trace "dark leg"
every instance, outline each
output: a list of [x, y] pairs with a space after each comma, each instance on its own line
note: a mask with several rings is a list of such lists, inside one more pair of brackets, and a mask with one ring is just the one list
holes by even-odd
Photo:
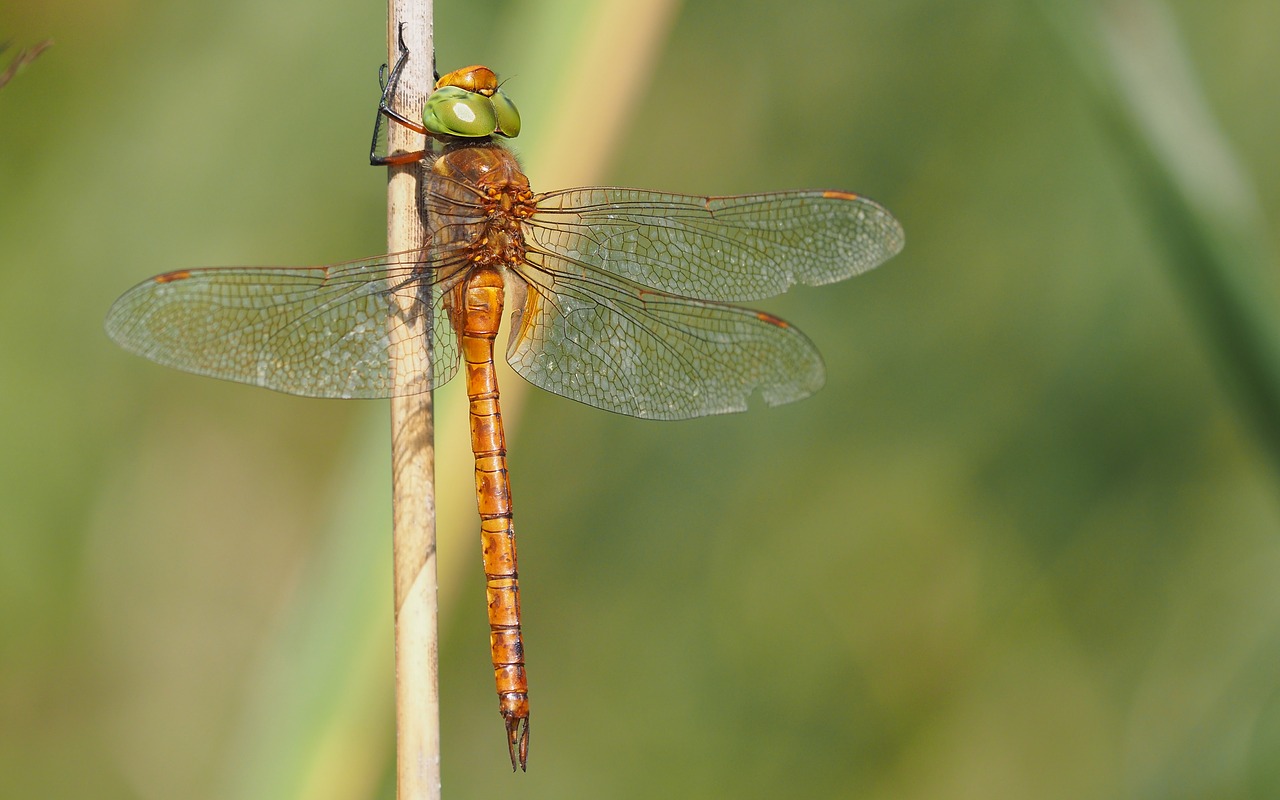
[[371, 143], [370, 158], [371, 165], [380, 166], [413, 163], [425, 157], [425, 150], [392, 154], [382, 156], [377, 154], [378, 141], [384, 117], [390, 119], [419, 134], [427, 135], [425, 127], [391, 108], [394, 92], [402, 70], [409, 56], [409, 51], [404, 41], [402, 24], [400, 32], [398, 57], [388, 76], [386, 64], [379, 69], [379, 81], [382, 92], [375, 120], [375, 126]]

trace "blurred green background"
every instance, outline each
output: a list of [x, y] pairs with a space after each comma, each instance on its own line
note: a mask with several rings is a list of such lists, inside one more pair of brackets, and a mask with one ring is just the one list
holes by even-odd
[[[525, 797], [1236, 798], [1280, 797], [1280, 574], [1274, 269], [1280, 189], [1279, 6], [1272, 0], [1141, 2], [1072, 5], [884, 0], [687, 0], [674, 16], [601, 181], [702, 194], [826, 186], [867, 193], [892, 209], [907, 229], [907, 251], [870, 276], [763, 304], [802, 326], [827, 357], [828, 387], [794, 406], [684, 423], [637, 422], [535, 391], [511, 400], [510, 462], [517, 511], [533, 717], [530, 773], [511, 776], [490, 676], [465, 418], [456, 385], [439, 394], [444, 795]], [[0, 92], [0, 795], [17, 798], [392, 797], [388, 427], [385, 403], [305, 400], [167, 371], [115, 349], [100, 329], [108, 304], [129, 285], [160, 271], [200, 265], [328, 263], [382, 252], [384, 174], [364, 164], [386, 34], [382, 3], [233, 0], [202, 4], [67, 1], [0, 5], [0, 37], [22, 47], [51, 36], [57, 43]], [[582, 96], [553, 95], [585, 33], [573, 27], [594, 3], [436, 0], [440, 67], [486, 62], [503, 74], [532, 134], [554, 106], [585, 114], [609, 91], [606, 68]], [[529, 153], [534, 188], [551, 186]]]

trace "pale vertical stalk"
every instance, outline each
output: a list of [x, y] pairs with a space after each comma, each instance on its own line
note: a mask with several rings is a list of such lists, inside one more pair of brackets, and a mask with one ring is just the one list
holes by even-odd
[[[428, 392], [392, 399], [394, 606], [395, 622], [397, 799], [402, 800], [434, 800], [441, 796], [439, 713], [437, 571], [435, 538], [434, 459], [432, 395]], [[433, 84], [433, 21], [431, 0], [388, 0], [388, 64], [396, 63], [401, 30], [411, 55], [399, 79], [393, 106], [410, 114], [421, 108]], [[394, 253], [423, 248], [425, 236], [419, 211], [420, 164], [389, 167], [388, 181], [388, 250]], [[393, 316], [392, 367], [422, 373], [429, 365], [414, 363], [430, 351], [414, 339], [431, 334], [429, 326], [404, 326]], [[422, 149], [422, 137], [399, 125], [388, 125], [388, 152]], [[414, 294], [401, 298], [401, 309], [412, 309], [421, 300]]]

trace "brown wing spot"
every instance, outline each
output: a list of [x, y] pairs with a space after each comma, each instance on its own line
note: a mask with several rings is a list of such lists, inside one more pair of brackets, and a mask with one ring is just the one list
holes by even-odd
[[765, 323], [773, 325], [777, 327], [786, 329], [791, 327], [789, 323], [780, 318], [762, 311], [757, 311], [756, 315], [759, 320]]
[[829, 199], [836, 199], [852, 201], [859, 199], [859, 195], [850, 192], [831, 190], [823, 192], [823, 197]]
[[186, 270], [179, 270], [154, 277], [154, 282], [162, 284], [190, 278], [190, 272]]

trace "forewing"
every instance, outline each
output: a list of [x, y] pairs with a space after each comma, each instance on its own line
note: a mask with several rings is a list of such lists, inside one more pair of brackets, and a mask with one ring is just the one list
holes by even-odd
[[526, 224], [526, 239], [538, 248], [574, 261], [583, 261], [653, 290], [714, 301], [745, 301], [775, 296], [797, 283], [820, 285], [842, 280], [871, 269], [902, 250], [903, 229], [886, 209], [866, 198], [846, 192], [799, 191], [724, 197], [703, 197], [608, 187], [574, 189], [538, 196], [536, 213]]
[[[442, 305], [446, 293], [440, 285], [450, 270], [420, 262], [416, 251], [325, 267], [303, 268], [217, 268], [172, 272], [141, 283], [121, 296], [107, 313], [106, 333], [124, 348], [168, 367], [306, 396], [338, 398], [373, 398], [422, 392], [444, 383], [458, 370], [458, 343]], [[403, 339], [409, 344], [392, 350], [392, 342]], [[413, 297], [401, 308], [398, 298]]]
[[750, 396], [757, 393], [771, 406], [805, 398], [823, 385], [824, 367], [815, 346], [799, 331], [776, 317], [757, 311], [654, 291], [549, 253], [531, 252], [521, 272], [529, 284], [524, 308], [514, 321], [508, 360], [517, 372], [542, 389], [609, 411], [643, 418], [678, 419], [746, 410]]

